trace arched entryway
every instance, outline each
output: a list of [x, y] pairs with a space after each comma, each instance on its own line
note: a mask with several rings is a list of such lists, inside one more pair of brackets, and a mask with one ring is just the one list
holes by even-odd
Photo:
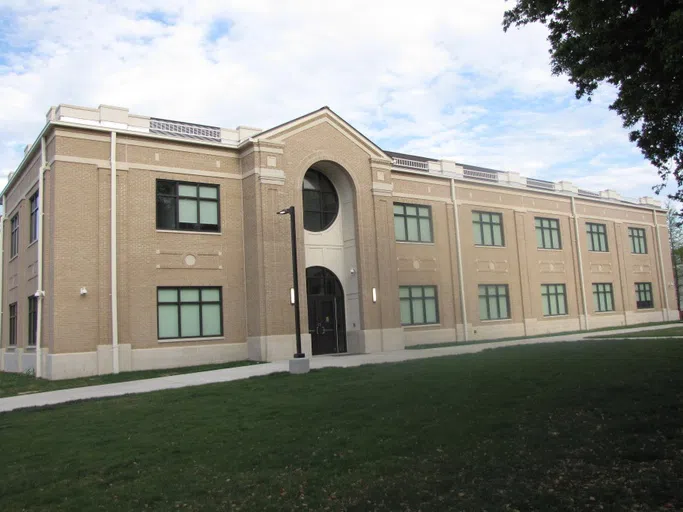
[[313, 355], [343, 353], [347, 352], [344, 291], [338, 277], [326, 267], [315, 266], [307, 268], [306, 272], [309, 330], [311, 337], [312, 351]]

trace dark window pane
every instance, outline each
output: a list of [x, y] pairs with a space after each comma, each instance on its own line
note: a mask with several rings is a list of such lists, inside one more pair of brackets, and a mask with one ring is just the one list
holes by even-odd
[[175, 195], [175, 182], [170, 182], [159, 180], [157, 180], [157, 194]]
[[304, 221], [305, 229], [309, 231], [315, 231], [313, 232], [321, 231], [321, 218], [319, 212], [305, 212], [304, 217]]
[[176, 209], [176, 202], [175, 198], [169, 197], [163, 197], [157, 196], [157, 228], [162, 229], [175, 229]]
[[314, 169], [310, 169], [304, 177], [303, 190], [304, 218], [304, 226], [306, 230], [315, 232], [324, 230], [335, 220], [339, 207], [338, 197], [332, 184], [325, 175]]

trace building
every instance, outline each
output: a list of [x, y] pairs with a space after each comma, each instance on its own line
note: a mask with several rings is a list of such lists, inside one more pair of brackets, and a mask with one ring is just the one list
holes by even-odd
[[5, 371], [31, 371], [50, 379], [243, 359], [272, 360], [290, 358], [294, 352], [294, 315], [290, 298], [292, 275], [288, 219], [276, 213], [293, 204], [297, 209], [298, 256], [305, 354], [378, 352], [400, 349], [411, 345], [546, 333], [678, 319], [665, 212], [654, 199], [626, 200], [613, 191], [587, 192], [567, 182], [555, 183], [453, 162], [395, 153], [381, 149], [326, 107], [265, 131], [243, 126], [234, 130], [132, 115], [127, 109], [105, 106], [94, 109], [62, 105], [50, 109], [43, 129], [2, 193], [2, 316], [0, 368]]

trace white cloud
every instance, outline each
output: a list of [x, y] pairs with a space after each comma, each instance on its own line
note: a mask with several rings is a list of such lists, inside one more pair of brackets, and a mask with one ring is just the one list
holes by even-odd
[[[230, 127], [240, 124], [267, 128], [327, 104], [383, 147], [511, 170], [552, 179], [572, 178], [599, 188], [613, 182], [620, 169], [635, 177], [627, 183], [634, 193], [646, 194], [658, 178], [629, 143], [616, 115], [606, 110], [614, 92], [604, 91], [591, 104], [576, 101], [567, 79], [550, 75], [545, 28], [538, 25], [502, 33], [502, 12], [511, 5], [501, 0], [423, 0], [417, 8], [410, 2], [382, 1], [248, 0], [183, 2], [179, 0], [120, 1], [48, 0], [38, 4], [15, 0], [0, 0], [0, 12], [12, 25], [0, 39], [0, 148], [0, 176], [16, 168], [24, 148], [39, 133], [48, 106], [65, 103], [95, 106], [102, 103], [125, 106], [141, 114]], [[212, 42], [209, 37], [215, 20], [230, 20], [230, 32]]]

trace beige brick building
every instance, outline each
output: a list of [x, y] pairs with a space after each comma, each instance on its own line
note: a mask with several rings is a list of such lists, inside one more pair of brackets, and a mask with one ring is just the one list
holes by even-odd
[[0, 370], [29, 371], [50, 379], [244, 359], [273, 360], [288, 358], [294, 353], [294, 315], [290, 298], [292, 277], [288, 218], [276, 213], [293, 204], [296, 208], [303, 342], [305, 354], [379, 352], [417, 344], [517, 336], [678, 319], [665, 213], [654, 199], [626, 200], [613, 191], [587, 192], [567, 182], [553, 183], [484, 168], [384, 151], [326, 107], [266, 131], [241, 126], [235, 130], [143, 117], [122, 108], [101, 106], [97, 109], [61, 105], [48, 111], [46, 125], [3, 191]]

